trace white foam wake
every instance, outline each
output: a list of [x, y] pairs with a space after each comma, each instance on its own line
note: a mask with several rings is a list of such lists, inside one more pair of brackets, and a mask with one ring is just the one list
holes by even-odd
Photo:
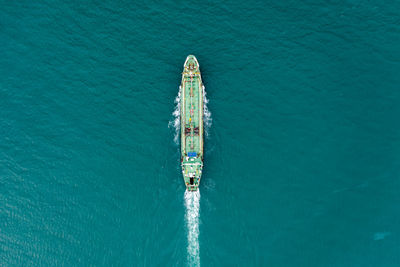
[[193, 192], [186, 191], [184, 196], [185, 200], [186, 212], [187, 239], [188, 243], [187, 249], [188, 255], [187, 257], [189, 266], [200, 266], [200, 250], [198, 236], [199, 238], [199, 227], [200, 193], [199, 191]]
[[206, 93], [204, 85], [203, 86], [203, 103], [204, 103], [203, 107], [203, 111], [204, 115], [203, 118], [205, 133], [206, 137], [210, 136], [209, 135], [209, 131], [211, 127], [212, 123], [211, 113], [209, 110], [207, 105], [209, 101], [206, 96]]
[[180, 144], [178, 143], [180, 132], [180, 120], [181, 108], [180, 104], [181, 94], [181, 87], [179, 87], [179, 91], [177, 96], [176, 97], [174, 102], [175, 104], [175, 108], [172, 115], [173, 115], [173, 119], [170, 121], [169, 122], [168, 126], [169, 128], [173, 127], [175, 130], [174, 137], [174, 141], [176, 144]]

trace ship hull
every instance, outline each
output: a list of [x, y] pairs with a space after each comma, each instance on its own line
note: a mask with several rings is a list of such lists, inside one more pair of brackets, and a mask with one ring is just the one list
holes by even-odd
[[186, 58], [182, 75], [182, 80], [180, 88], [181, 94], [181, 162], [183, 177], [188, 191], [197, 191], [200, 184], [203, 166], [203, 145], [204, 141], [203, 134], [204, 131], [203, 124], [204, 87], [202, 83], [201, 75], [199, 65], [197, 59], [191, 55]]

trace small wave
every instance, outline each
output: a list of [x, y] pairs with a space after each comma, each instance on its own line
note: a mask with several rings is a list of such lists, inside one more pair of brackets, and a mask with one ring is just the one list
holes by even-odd
[[200, 212], [199, 214], [200, 206], [200, 191], [192, 192], [186, 191], [184, 195], [186, 210], [187, 239], [188, 243], [187, 250], [188, 254], [187, 258], [188, 260], [189, 266], [200, 266], [200, 250], [198, 236], [199, 238], [199, 220]]
[[179, 141], [180, 129], [180, 116], [181, 112], [180, 107], [181, 91], [181, 87], [179, 87], [179, 91], [177, 96], [176, 97], [174, 102], [175, 104], [175, 108], [172, 114], [173, 115], [173, 119], [168, 123], [168, 127], [171, 128], [173, 127], [175, 130], [174, 138], [174, 142], [178, 145], [179, 144], [178, 139]]
[[377, 241], [385, 239], [386, 237], [391, 235], [391, 232], [378, 232], [374, 234], [373, 239], [373, 240]]

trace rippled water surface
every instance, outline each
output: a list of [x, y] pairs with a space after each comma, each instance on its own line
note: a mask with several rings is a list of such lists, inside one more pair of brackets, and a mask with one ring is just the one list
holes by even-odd
[[[400, 86], [400, 1], [233, 1], [217, 3], [213, 1], [168, 1], [163, 4], [149, 1], [7, 1], [1, 4], [0, 16], [0, 266], [7, 266], [297, 266], [400, 266]], [[205, 165], [200, 191], [202, 196], [186, 194], [180, 171], [179, 146], [175, 141], [174, 114], [184, 60], [189, 53], [198, 58], [206, 88], [212, 122], [205, 145]]]

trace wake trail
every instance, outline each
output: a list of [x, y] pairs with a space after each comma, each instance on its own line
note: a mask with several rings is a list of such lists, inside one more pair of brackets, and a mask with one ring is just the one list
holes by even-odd
[[187, 235], [187, 239], [188, 243], [187, 250], [188, 255], [187, 257], [189, 266], [200, 266], [200, 254], [199, 239], [198, 241], [199, 235], [199, 219], [200, 213], [199, 215], [200, 205], [200, 191], [192, 192], [186, 191], [184, 195], [186, 209], [186, 213], [185, 220], [186, 218]]
[[212, 123], [212, 120], [211, 113], [208, 108], [208, 105], [207, 105], [209, 101], [206, 96], [206, 93], [204, 85], [202, 86], [203, 92], [203, 120], [205, 132], [205, 136], [208, 137], [209, 135], [209, 131], [211, 127]]
[[180, 120], [181, 108], [180, 104], [181, 98], [181, 87], [179, 87], [179, 91], [177, 96], [176, 97], [174, 102], [175, 104], [175, 108], [172, 114], [173, 116], [173, 118], [170, 122], [169, 120], [168, 126], [169, 128], [173, 127], [175, 130], [174, 137], [174, 141], [176, 145], [180, 144], [178, 143], [180, 132]]

